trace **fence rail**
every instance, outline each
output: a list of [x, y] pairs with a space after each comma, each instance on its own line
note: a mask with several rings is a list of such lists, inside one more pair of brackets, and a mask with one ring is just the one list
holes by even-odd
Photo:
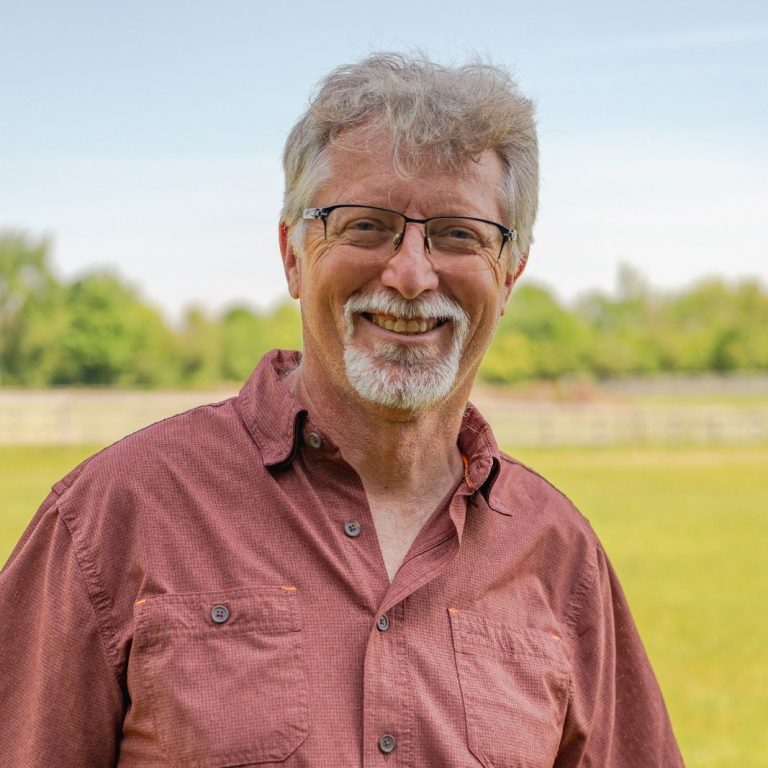
[[[576, 402], [517, 398], [501, 391], [484, 388], [476, 390], [473, 400], [493, 426], [499, 442], [508, 446], [600, 446], [626, 444], [751, 444], [768, 443], [768, 404], [733, 403], [726, 404], [621, 402], [615, 400]], [[220, 400], [231, 395], [232, 391], [159, 392], [58, 390], [0, 390], [0, 444], [106, 444], [153, 422], [204, 403]]]

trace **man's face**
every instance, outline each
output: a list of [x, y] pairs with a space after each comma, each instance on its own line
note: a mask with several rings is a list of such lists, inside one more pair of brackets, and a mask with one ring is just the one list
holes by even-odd
[[[304, 335], [304, 359], [343, 397], [354, 392], [368, 402], [395, 409], [416, 410], [435, 404], [462, 386], [465, 397], [514, 283], [507, 271], [509, 254], [483, 260], [443, 259], [425, 248], [423, 224], [408, 224], [398, 249], [392, 244], [374, 254], [348, 245], [329, 225], [326, 238], [322, 221], [307, 221], [303, 254], [295, 255], [283, 237], [283, 253], [291, 294], [301, 300]], [[398, 178], [387, 150], [331, 148], [331, 177], [318, 191], [312, 204], [316, 207], [344, 204], [366, 205], [395, 210], [415, 219], [446, 215], [475, 217], [502, 222], [497, 196], [503, 174], [501, 163], [491, 151], [466, 166], [460, 174], [435, 170], [422, 172], [416, 179]], [[384, 146], [384, 140], [366, 146]]]

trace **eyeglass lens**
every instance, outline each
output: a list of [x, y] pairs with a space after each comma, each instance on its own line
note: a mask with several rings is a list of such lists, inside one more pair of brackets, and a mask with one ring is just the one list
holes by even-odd
[[[373, 251], [388, 248], [398, 249], [405, 233], [406, 218], [398, 212], [360, 206], [345, 206], [330, 210], [326, 222], [326, 237], [351, 247]], [[470, 218], [469, 217], [441, 217], [429, 219], [425, 226], [425, 247], [432, 256], [457, 257], [482, 257], [496, 259], [500, 254], [503, 244], [502, 232], [495, 225]]]

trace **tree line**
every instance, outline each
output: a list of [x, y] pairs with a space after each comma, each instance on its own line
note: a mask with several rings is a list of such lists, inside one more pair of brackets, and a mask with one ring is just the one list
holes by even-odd
[[[97, 270], [66, 282], [57, 278], [51, 268], [49, 242], [18, 232], [0, 231], [0, 385], [37, 387], [60, 386], [195, 387], [244, 380], [263, 353], [275, 347], [299, 348], [302, 340], [298, 305], [287, 301], [265, 312], [245, 305], [234, 306], [215, 316], [198, 307], [188, 308], [179, 326], [170, 325], [159, 310], [149, 305], [135, 288], [114, 272]], [[624, 266], [614, 295], [594, 290], [567, 307], [546, 287], [524, 282], [516, 288], [479, 372], [482, 380], [499, 384], [585, 373], [599, 378], [662, 372], [768, 370], [768, 291], [755, 279], [730, 282], [711, 277], [679, 291], [665, 292], [652, 288], [640, 274]]]

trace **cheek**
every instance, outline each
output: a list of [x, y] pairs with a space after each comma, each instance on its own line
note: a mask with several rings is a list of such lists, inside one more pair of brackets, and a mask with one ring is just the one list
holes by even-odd
[[460, 302], [470, 318], [471, 332], [470, 346], [477, 350], [484, 352], [492, 339], [505, 305], [505, 297], [507, 293], [503, 281], [500, 285], [489, 277], [489, 283], [484, 291], [476, 291], [468, 296], [465, 302]]
[[344, 333], [344, 303], [347, 297], [335, 270], [309, 269], [303, 274], [303, 291], [301, 299], [302, 318], [306, 336], [310, 337], [317, 341], [323, 340], [326, 345], [335, 338], [339, 338]]

